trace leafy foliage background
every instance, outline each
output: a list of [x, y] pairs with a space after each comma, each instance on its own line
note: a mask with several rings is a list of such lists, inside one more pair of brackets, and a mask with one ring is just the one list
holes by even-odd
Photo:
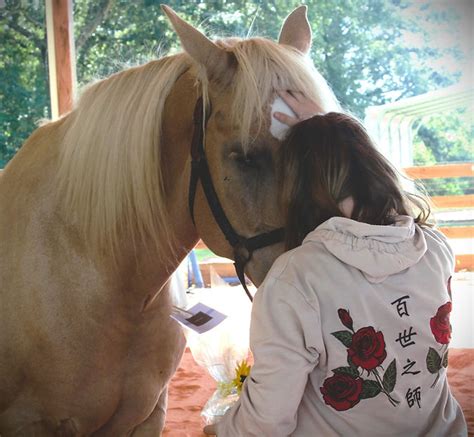
[[[435, 0], [311, 0], [306, 2], [313, 33], [312, 60], [326, 78], [345, 108], [363, 119], [365, 107], [393, 101], [450, 85], [459, 78], [461, 71], [435, 66], [433, 61], [446, 59], [446, 63], [461, 61], [465, 55], [457, 45], [441, 48], [433, 44], [433, 25], [456, 27], [461, 18], [455, 8], [438, 8]], [[0, 168], [6, 164], [34, 129], [38, 120], [50, 116], [44, 1], [7, 0], [0, 13]], [[125, 68], [180, 49], [176, 36], [160, 8], [161, 0], [75, 0], [74, 5], [74, 23], [77, 75], [80, 86]], [[250, 1], [242, 0], [229, 1], [223, 0], [198, 1], [168, 0], [168, 4], [184, 18], [212, 37], [257, 35], [277, 39], [281, 24], [286, 15], [302, 2], [293, 0]], [[422, 121], [415, 139], [415, 164], [471, 160], [472, 121], [465, 112], [458, 111]], [[429, 188], [432, 193], [456, 193], [473, 191], [468, 181], [437, 181]], [[407, 43], [407, 35], [416, 35], [417, 44]]]

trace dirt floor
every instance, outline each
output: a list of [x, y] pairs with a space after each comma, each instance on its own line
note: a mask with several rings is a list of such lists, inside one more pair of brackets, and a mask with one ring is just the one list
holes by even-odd
[[[215, 383], [207, 373], [195, 363], [189, 350], [187, 349], [180, 366], [171, 383], [168, 410], [167, 423], [164, 434], [165, 437], [205, 437], [202, 432], [203, 422], [200, 412], [206, 402], [215, 390]], [[474, 349], [451, 349], [449, 357], [448, 375], [452, 391], [464, 410], [469, 429], [469, 436], [474, 436]]]
[[204, 405], [211, 396], [215, 389], [215, 381], [208, 375], [206, 370], [198, 366], [194, 361], [188, 347], [185, 353], [180, 366], [173, 378], [169, 390], [169, 396], [166, 427], [163, 433], [164, 437], [199, 437], [206, 436], [202, 431], [204, 422], [200, 415], [200, 413]]

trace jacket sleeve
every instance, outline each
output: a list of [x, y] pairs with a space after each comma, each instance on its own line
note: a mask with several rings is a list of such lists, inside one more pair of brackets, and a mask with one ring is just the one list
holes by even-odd
[[322, 340], [317, 302], [307, 298], [295, 287], [277, 278], [267, 278], [256, 294], [253, 308], [250, 335], [250, 343], [255, 363], [244, 384], [240, 399], [217, 426], [217, 437], [268, 437], [289, 436], [297, 426], [297, 411], [308, 381], [308, 376], [318, 363], [318, 351], [322, 346]]

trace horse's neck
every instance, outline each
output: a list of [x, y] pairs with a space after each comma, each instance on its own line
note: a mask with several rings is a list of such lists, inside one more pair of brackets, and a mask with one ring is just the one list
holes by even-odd
[[[52, 213], [54, 198], [54, 176], [58, 165], [59, 145], [61, 140], [63, 119], [37, 129], [27, 140], [2, 172], [0, 182], [0, 211], [3, 207], [2, 215], [5, 220], [14, 220], [18, 229], [26, 228], [33, 221], [36, 216], [43, 217], [47, 221]], [[8, 232], [9, 226], [4, 226], [0, 219], [0, 242], [4, 232]]]
[[[165, 103], [163, 119], [162, 144], [162, 152], [163, 175], [167, 209], [169, 213], [169, 227], [166, 231], [174, 237], [174, 248], [173, 253], [154, 252], [155, 249], [145, 248], [134, 253], [135, 260], [126, 260], [122, 268], [125, 277], [130, 278], [131, 286], [145, 293], [146, 297], [166, 284], [171, 274], [194, 246], [198, 240], [198, 234], [192, 222], [188, 207], [188, 196], [190, 173], [190, 147], [193, 130], [193, 116], [194, 104], [197, 98], [197, 91], [195, 85], [195, 78], [191, 73], [187, 72], [180, 77], [171, 91]], [[127, 271], [126, 266], [134, 266], [131, 271]], [[169, 252], [169, 248], [163, 251]]]

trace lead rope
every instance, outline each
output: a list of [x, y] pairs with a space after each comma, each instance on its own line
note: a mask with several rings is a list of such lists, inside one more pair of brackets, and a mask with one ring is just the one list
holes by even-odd
[[253, 297], [247, 287], [245, 275], [245, 266], [250, 260], [252, 256], [253, 252], [248, 251], [248, 255], [249, 256], [245, 257], [238, 251], [241, 246], [236, 246], [234, 249], [234, 267], [238, 278], [246, 294], [252, 303], [253, 301]]

